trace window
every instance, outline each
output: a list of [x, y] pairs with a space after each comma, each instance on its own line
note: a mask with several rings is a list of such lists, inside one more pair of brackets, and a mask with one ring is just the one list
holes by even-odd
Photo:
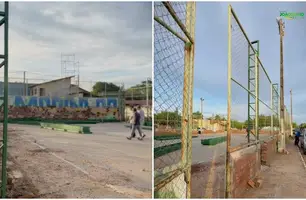
[[40, 95], [38, 96], [45, 96], [46, 95], [45, 92], [45, 88], [40, 88], [39, 91]]
[[35, 87], [34, 89], [34, 95], [38, 94], [37, 93], [37, 89]]

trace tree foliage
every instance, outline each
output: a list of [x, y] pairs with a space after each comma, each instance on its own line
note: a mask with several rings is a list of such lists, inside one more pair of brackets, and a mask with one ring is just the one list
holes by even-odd
[[193, 119], [203, 119], [203, 117], [201, 113], [202, 112], [196, 111], [198, 112], [194, 112], [193, 115]]
[[152, 99], [152, 81], [150, 80], [149, 79], [147, 84], [147, 81], [143, 81], [139, 84], [133, 86], [129, 88], [125, 91], [125, 95], [127, 100], [144, 100], [146, 99], [147, 89], [148, 91], [148, 98], [151, 99]]
[[107, 95], [107, 92], [116, 92], [120, 91], [121, 87], [113, 83], [103, 82], [96, 82], [92, 89], [92, 94], [95, 96], [101, 96], [102, 93], [106, 92]]
[[296, 122], [293, 122], [292, 125], [293, 128], [296, 128], [298, 126]]
[[182, 117], [181, 116], [178, 112], [179, 111], [171, 112], [164, 111], [159, 113], [158, 113], [154, 115], [154, 119], [156, 124], [161, 125], [166, 125], [170, 126], [174, 128], [176, 127], [180, 127]]

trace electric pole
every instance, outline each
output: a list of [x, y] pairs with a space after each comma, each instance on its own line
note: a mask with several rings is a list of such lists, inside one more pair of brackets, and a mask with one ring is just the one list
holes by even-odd
[[204, 118], [203, 113], [203, 103], [204, 99], [202, 98], [200, 98], [201, 104], [200, 103], [201, 117], [201, 130], [203, 127], [203, 122]]
[[290, 105], [291, 109], [290, 114], [291, 114], [290, 119], [290, 123], [291, 129], [290, 132], [291, 130], [290, 134], [292, 137], [293, 132], [293, 124], [292, 109], [292, 88], [290, 91]]
[[148, 84], [149, 78], [147, 78], [146, 81], [146, 105], [147, 117], [149, 117], [149, 87], [148, 89], [149, 85]]
[[280, 110], [281, 134], [280, 132], [281, 139], [279, 147], [279, 151], [281, 151], [285, 150], [285, 142], [284, 123], [284, 75], [283, 56], [283, 46], [284, 28], [285, 28], [283, 20], [280, 17], [279, 19], [278, 17], [277, 22], [279, 28], [280, 42]]
[[23, 94], [25, 94], [22, 96], [27, 96], [26, 89], [27, 91], [26, 86], [26, 71], [24, 71], [23, 74], [23, 80], [24, 90]]

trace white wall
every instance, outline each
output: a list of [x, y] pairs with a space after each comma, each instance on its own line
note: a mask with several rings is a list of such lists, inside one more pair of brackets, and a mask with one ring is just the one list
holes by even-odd
[[[71, 91], [70, 90], [71, 79], [65, 79], [40, 85], [31, 88], [31, 96], [40, 96], [40, 88], [45, 88], [45, 96], [60, 96], [60, 97], [64, 96], [68, 96]], [[34, 90], [36, 89], [36, 94], [34, 94]]]

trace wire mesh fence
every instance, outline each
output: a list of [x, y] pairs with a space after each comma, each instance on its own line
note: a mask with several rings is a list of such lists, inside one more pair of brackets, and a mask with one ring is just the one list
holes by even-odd
[[195, 9], [195, 2], [154, 2], [154, 9], [154, 83], [154, 143], [155, 193], [155, 198], [190, 198], [191, 155], [192, 141], [192, 107], [193, 85], [194, 45]]
[[[226, 183], [226, 198], [236, 194], [232, 187], [233, 182], [233, 170], [230, 166], [232, 159], [231, 154], [235, 152], [255, 145], [257, 150], [261, 144], [267, 145], [268, 141], [273, 147], [277, 140], [280, 132], [280, 112], [278, 84], [273, 84], [265, 68], [260, 59], [259, 41], [251, 41], [246, 34], [243, 28], [231, 6], [229, 6], [229, 20], [228, 29], [229, 33], [228, 76], [228, 116], [227, 139], [227, 155], [226, 172], [227, 176]], [[287, 136], [290, 132], [290, 118], [288, 112], [285, 112], [284, 127]], [[265, 152], [267, 147], [262, 147], [260, 155], [262, 163], [266, 156]], [[271, 151], [277, 152], [277, 147]], [[235, 177], [236, 176], [237, 171], [235, 171]]]
[[[231, 8], [230, 17], [230, 51], [229, 58], [230, 66], [229, 70], [230, 88], [229, 88], [231, 104], [230, 112], [231, 128], [229, 131], [233, 136], [231, 142], [231, 146], [238, 146], [258, 140], [265, 140], [269, 138], [269, 136], [273, 135], [274, 125], [278, 125], [278, 110], [275, 109], [274, 103], [279, 103], [272, 100], [277, 98], [279, 98], [277, 88], [274, 87], [262, 63], [259, 58], [259, 41], [250, 41], [239, 21], [232, 9]], [[235, 142], [234, 135], [237, 133], [242, 133], [246, 135], [245, 139], [239, 142]]]

